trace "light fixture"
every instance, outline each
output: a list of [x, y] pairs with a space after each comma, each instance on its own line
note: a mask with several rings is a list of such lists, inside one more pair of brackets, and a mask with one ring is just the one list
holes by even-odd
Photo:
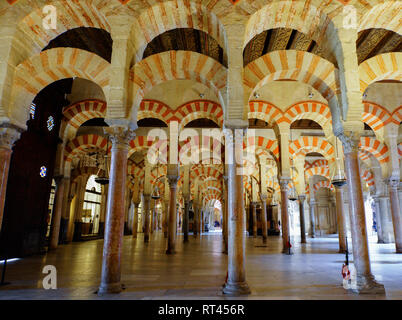
[[254, 93], [254, 98], [258, 99], [260, 96], [261, 95], [257, 92]]
[[331, 179], [331, 183], [336, 187], [341, 187], [347, 183], [345, 175], [343, 170], [341, 169], [339, 160], [338, 150], [338, 146], [337, 139], [335, 140], [336, 146], [335, 144], [336, 150], [336, 157], [335, 166]]
[[311, 99], [314, 97], [314, 93], [313, 93], [311, 88], [309, 88], [308, 96], [310, 100]]
[[109, 177], [110, 163], [108, 155], [109, 145], [109, 139], [108, 137], [106, 151], [104, 155], [103, 152], [99, 153], [98, 156], [97, 163], [99, 168], [95, 182], [101, 185], [105, 185], [109, 184]]
[[157, 177], [155, 181], [155, 187], [151, 195], [151, 198], [155, 200], [155, 201], [160, 199], [160, 194], [159, 189], [157, 185], [158, 180], [159, 176], [159, 165], [157, 165], [157, 173], [156, 177]]
[[368, 98], [367, 97], [367, 91], [368, 90], [364, 91], [363, 96], [364, 99]]
[[200, 93], [199, 96], [202, 100], [205, 96], [205, 94], [204, 93]]
[[[293, 159], [293, 154], [291, 157], [291, 183], [293, 186], [293, 187], [290, 191], [290, 193], [288, 199], [291, 201], [295, 201], [297, 200], [297, 196], [294, 183], [293, 182], [293, 172], [294, 168]], [[290, 130], [290, 140], [293, 141], [292, 136], [292, 130]]]

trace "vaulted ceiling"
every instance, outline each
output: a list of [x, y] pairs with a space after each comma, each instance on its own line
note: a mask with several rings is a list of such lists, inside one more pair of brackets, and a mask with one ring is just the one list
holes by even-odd
[[227, 58], [224, 54], [223, 50], [215, 39], [210, 36], [206, 33], [195, 29], [185, 28], [181, 28], [168, 31], [153, 39], [148, 45], [144, 52], [143, 59], [151, 55], [172, 50], [185, 50], [197, 52], [208, 56], [216, 60], [226, 67], [227, 67]]

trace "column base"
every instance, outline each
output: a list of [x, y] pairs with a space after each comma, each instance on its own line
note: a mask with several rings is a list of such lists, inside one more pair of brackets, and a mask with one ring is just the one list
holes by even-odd
[[250, 295], [251, 291], [247, 283], [248, 282], [240, 282], [232, 283], [226, 282], [222, 290], [225, 295], [234, 296]]
[[293, 255], [294, 253], [292, 248], [290, 248], [290, 249], [286, 247], [282, 249], [282, 253], [285, 254], [289, 255]]
[[359, 294], [386, 294], [384, 286], [376, 281], [372, 275], [369, 276], [357, 276], [357, 284], [356, 289], [349, 289], [353, 292]]
[[119, 281], [118, 283], [102, 284], [100, 286], [97, 293], [100, 296], [107, 294], [115, 294], [120, 293], [123, 289], [123, 287], [121, 283]]

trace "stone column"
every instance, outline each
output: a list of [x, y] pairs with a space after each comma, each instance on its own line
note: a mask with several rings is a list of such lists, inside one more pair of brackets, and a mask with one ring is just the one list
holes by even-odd
[[310, 234], [311, 238], [315, 238], [315, 207], [316, 203], [314, 199], [310, 199], [310, 219]]
[[153, 234], [154, 230], [155, 220], [155, 201], [152, 201], [151, 199], [150, 204], [151, 202], [150, 211], [150, 226], [149, 233], [152, 234]]
[[262, 230], [263, 244], [266, 244], [267, 242], [267, 238], [268, 234], [267, 229], [267, 208], [266, 210], [267, 204], [267, 200], [268, 196], [264, 194], [262, 195], [261, 196], [261, 205], [262, 209], [261, 213], [262, 217]]
[[144, 227], [144, 242], [147, 243], [149, 242], [150, 230], [150, 195], [146, 194], [143, 195], [144, 201], [143, 211]]
[[166, 254], [176, 254], [176, 242], [177, 220], [177, 212], [176, 197], [177, 183], [180, 176], [172, 175], [167, 175], [170, 190], [169, 213], [168, 236], [168, 244]]
[[224, 252], [222, 253], [228, 254], [228, 232], [229, 234], [228, 225], [229, 225], [228, 214], [228, 176], [224, 175], [226, 176], [223, 176], [224, 188], [224, 201], [225, 203], [224, 210], [223, 214], [225, 218], [224, 221], [225, 221], [224, 228]]
[[2, 124], [0, 127], [0, 230], [1, 232], [2, 221], [4, 212], [4, 208], [6, 196], [6, 190], [7, 186], [10, 163], [12, 152], [12, 148], [15, 142], [20, 138], [21, 130], [10, 126], [6, 128], [7, 124]]
[[376, 222], [377, 229], [377, 233], [378, 243], [384, 243], [383, 234], [381, 217], [380, 208], [380, 200], [378, 195], [374, 196], [373, 197], [375, 204]]
[[111, 162], [109, 186], [105, 232], [103, 253], [102, 266], [101, 283], [97, 294], [116, 293], [121, 292], [122, 288], [120, 281], [121, 279], [121, 259], [124, 225], [124, 204], [126, 187], [127, 165], [127, 158], [129, 146], [129, 142], [133, 139], [135, 135], [133, 131], [120, 127], [109, 127], [105, 130], [108, 134], [112, 143], [111, 156]]
[[183, 231], [184, 237], [183, 241], [186, 242], [188, 242], [189, 224], [189, 211], [190, 203], [189, 198], [185, 198], [184, 201], [185, 209], [184, 207], [183, 225]]
[[168, 224], [169, 206], [169, 201], [168, 200], [164, 201], [165, 205], [164, 205], [163, 222], [162, 226], [163, 228], [164, 238], [167, 238], [168, 236]]
[[301, 195], [297, 198], [299, 198], [299, 207], [300, 225], [301, 239], [301, 243], [306, 243], [306, 237], [305, 226], [304, 207], [304, 202], [306, 197], [303, 195]]
[[379, 197], [379, 201], [381, 216], [380, 214], [383, 239], [384, 243], [393, 243], [394, 241], [394, 235], [392, 223], [392, 219], [390, 211], [391, 211], [390, 206], [390, 198], [384, 195]]
[[281, 212], [282, 240], [282, 245], [283, 243], [282, 253], [287, 254], [293, 254], [293, 250], [290, 246], [290, 239], [289, 224], [288, 201], [288, 189], [289, 189], [288, 185], [290, 180], [286, 179], [280, 179], [281, 197]]
[[346, 251], [346, 236], [347, 238], [346, 229], [346, 223], [344, 215], [344, 206], [343, 191], [343, 187], [335, 187], [336, 191], [336, 209], [337, 223], [339, 239], [339, 253], [345, 253]]
[[345, 165], [349, 196], [350, 216], [353, 250], [353, 258], [357, 276], [357, 288], [354, 290], [359, 293], [370, 293], [374, 294], [378, 293], [385, 294], [384, 285], [377, 283], [371, 272], [367, 234], [362, 188], [359, 171], [358, 156], [358, 147], [360, 140], [360, 135], [350, 131], [348, 136], [343, 134], [339, 137], [343, 144], [345, 159]]
[[101, 207], [100, 219], [99, 228], [99, 235], [103, 237], [104, 237], [105, 227], [106, 213], [107, 209], [108, 193], [108, 185], [102, 185]]
[[228, 200], [227, 204], [228, 208], [228, 244], [228, 269], [227, 280], [223, 289], [223, 293], [233, 295], [240, 295], [249, 294], [250, 290], [246, 281], [245, 262], [245, 216], [243, 190], [243, 130], [237, 130], [229, 129], [225, 135], [225, 144], [228, 166]]
[[256, 210], [257, 204], [256, 202], [252, 202], [251, 205], [252, 205], [253, 215], [252, 214], [253, 222], [253, 237], [256, 238], [257, 236], [257, 217]]
[[75, 241], [79, 241], [81, 240], [82, 232], [82, 219], [83, 207], [86, 189], [86, 186], [87, 176], [82, 176], [78, 178], [78, 181], [76, 187], [76, 197], [75, 201], [74, 214], [72, 226], [72, 240]]
[[52, 221], [51, 225], [50, 234], [49, 249], [55, 249], [58, 247], [59, 237], [60, 225], [62, 213], [62, 207], [64, 199], [64, 190], [65, 182], [63, 176], [53, 177], [56, 183], [55, 198], [53, 208]]
[[134, 203], [134, 214], [133, 219], [132, 232], [133, 238], [137, 238], [138, 228], [138, 213], [139, 203]]
[[402, 212], [400, 206], [398, 191], [399, 183], [399, 179], [390, 179], [387, 181], [389, 188], [391, 210], [393, 225], [395, 243], [396, 249], [396, 253], [402, 253]]

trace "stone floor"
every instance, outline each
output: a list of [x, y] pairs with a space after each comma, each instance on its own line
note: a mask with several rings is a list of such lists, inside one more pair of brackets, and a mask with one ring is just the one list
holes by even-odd
[[[188, 244], [182, 244], [182, 236], [179, 236], [176, 256], [165, 255], [166, 241], [160, 233], [153, 235], [149, 244], [144, 245], [141, 234], [137, 240], [125, 236], [122, 264], [122, 282], [126, 288], [121, 294], [99, 297], [94, 293], [99, 285], [103, 240], [97, 240], [60, 246], [57, 250], [42, 256], [35, 256], [8, 263], [6, 279], [10, 284], [0, 288], [0, 299], [234, 299], [222, 295], [221, 290], [226, 274], [227, 256], [222, 253], [222, 238], [220, 234], [206, 234], [196, 239], [191, 236]], [[291, 256], [280, 254], [281, 239], [277, 237], [269, 237], [268, 246], [262, 248], [262, 240], [248, 237], [246, 241], [246, 260], [247, 280], [253, 292], [246, 299], [402, 299], [402, 255], [394, 254], [394, 245], [370, 243], [370, 252], [373, 274], [386, 288], [387, 296], [359, 296], [345, 291], [342, 286], [341, 269], [345, 256], [337, 253], [338, 246], [337, 237], [308, 239], [308, 243], [304, 245], [298, 244], [298, 238], [293, 241], [295, 254]], [[42, 272], [44, 265], [54, 265], [57, 269], [57, 290], [43, 290], [42, 281], [45, 276]]]

